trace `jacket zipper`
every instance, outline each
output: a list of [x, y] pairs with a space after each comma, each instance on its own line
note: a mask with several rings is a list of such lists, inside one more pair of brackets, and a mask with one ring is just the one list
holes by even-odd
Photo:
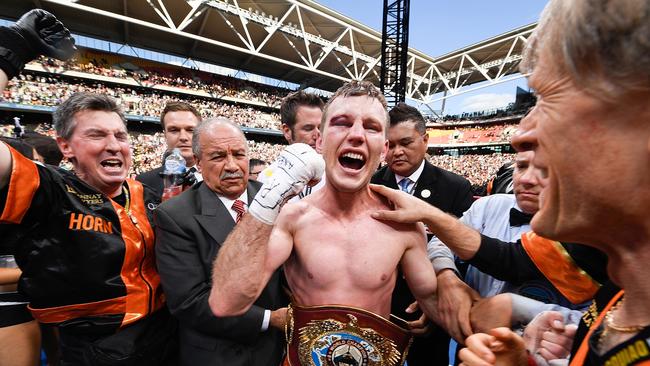
[[143, 281], [147, 286], [149, 294], [148, 299], [148, 304], [147, 315], [150, 314], [153, 307], [153, 288], [149, 282], [148, 282], [144, 276], [143, 271], [144, 262], [147, 256], [147, 252], [146, 241], [144, 234], [140, 228], [137, 219], [128, 211], [127, 214], [133, 224], [140, 234], [142, 241], [144, 251], [143, 256], [140, 262], [139, 269], [139, 274]]

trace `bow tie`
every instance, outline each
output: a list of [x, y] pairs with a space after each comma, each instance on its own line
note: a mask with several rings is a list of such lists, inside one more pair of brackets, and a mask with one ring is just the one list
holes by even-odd
[[515, 208], [511, 208], [510, 213], [510, 225], [515, 227], [519, 226], [528, 225], [532, 219], [533, 215], [527, 214], [516, 209]]

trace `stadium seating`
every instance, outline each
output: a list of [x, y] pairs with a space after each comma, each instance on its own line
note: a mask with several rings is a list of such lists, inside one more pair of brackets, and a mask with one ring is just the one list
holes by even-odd
[[[63, 62], [43, 57], [29, 64], [25, 72], [11, 82], [3, 95], [4, 102], [25, 106], [55, 106], [76, 91], [90, 91], [103, 93], [115, 97], [128, 114], [146, 117], [156, 120], [167, 102], [173, 100], [183, 100], [191, 103], [199, 109], [203, 117], [226, 116], [243, 126], [275, 131], [279, 130], [278, 106], [282, 96], [286, 95], [288, 90], [194, 70], [90, 50], [82, 50], [79, 57], [73, 61]], [[453, 121], [453, 125], [439, 123], [427, 130], [430, 145], [455, 146], [491, 144], [507, 144], [518, 119], [510, 122], [482, 124], [481, 119], [490, 122], [503, 117], [507, 120], [516, 112], [510, 111], [498, 111], [494, 113], [457, 116], [443, 122]], [[433, 164], [466, 177], [476, 187], [483, 185], [505, 161], [512, 160], [512, 155], [504, 154], [487, 155], [434, 156], [430, 159]], [[151, 133], [130, 132], [133, 149], [133, 175], [159, 166], [164, 150], [164, 138], [161, 132]], [[284, 146], [279, 144], [249, 140], [250, 157], [269, 161], [274, 160]], [[37, 132], [54, 136], [54, 132], [48, 124], [42, 124], [35, 128]], [[12, 126], [0, 126], [0, 135], [12, 135]]]

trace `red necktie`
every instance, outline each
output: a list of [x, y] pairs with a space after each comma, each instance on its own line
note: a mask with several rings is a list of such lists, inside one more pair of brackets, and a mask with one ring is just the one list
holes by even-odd
[[241, 219], [244, 213], [245, 213], [244, 202], [238, 199], [233, 202], [232, 208], [237, 214], [235, 222], [238, 223]]

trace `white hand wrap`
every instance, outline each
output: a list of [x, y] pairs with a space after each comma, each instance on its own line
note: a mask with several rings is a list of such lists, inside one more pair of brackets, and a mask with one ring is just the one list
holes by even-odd
[[321, 155], [308, 145], [300, 142], [287, 147], [269, 167], [262, 172], [264, 183], [250, 205], [248, 212], [260, 221], [273, 226], [282, 205], [288, 200], [302, 191], [306, 184], [319, 182], [324, 172], [325, 163]]

